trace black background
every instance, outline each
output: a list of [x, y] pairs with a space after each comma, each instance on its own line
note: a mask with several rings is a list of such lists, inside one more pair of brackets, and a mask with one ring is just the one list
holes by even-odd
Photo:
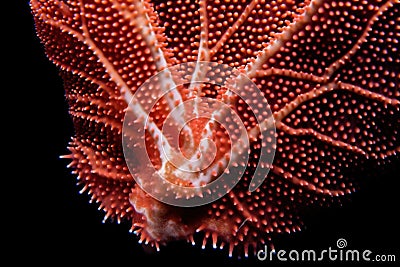
[[[66, 148], [73, 133], [71, 121], [67, 111], [62, 82], [57, 73], [57, 68], [48, 61], [44, 54], [43, 48], [35, 34], [33, 22], [27, 1], [17, 1], [12, 12], [14, 16], [7, 28], [11, 29], [11, 38], [18, 46], [9, 67], [12, 73], [17, 74], [17, 82], [7, 88], [11, 94], [15, 109], [21, 110], [23, 115], [17, 115], [11, 124], [15, 129], [11, 134], [25, 139], [19, 142], [19, 147], [12, 150], [7, 158], [14, 162], [24, 163], [13, 168], [12, 178], [18, 185], [14, 188], [4, 190], [12, 192], [11, 204], [11, 214], [19, 215], [18, 224], [14, 224], [13, 215], [8, 216], [8, 221], [15, 226], [15, 235], [11, 236], [14, 251], [18, 251], [18, 256], [14, 257], [14, 261], [27, 260], [38, 263], [69, 264], [85, 263], [89, 264], [138, 266], [144, 258], [146, 264], [153, 263], [187, 265], [198, 264], [255, 265], [284, 265], [280, 262], [259, 262], [254, 259], [243, 259], [229, 258], [226, 251], [213, 250], [210, 245], [203, 251], [200, 246], [177, 242], [164, 247], [157, 253], [150, 252], [139, 244], [135, 235], [127, 233], [130, 227], [128, 223], [117, 224], [110, 222], [102, 223], [104, 213], [97, 210], [98, 204], [89, 204], [89, 197], [85, 194], [79, 194], [79, 189], [76, 185], [76, 177], [65, 167], [69, 162], [58, 157], [69, 152]], [[336, 239], [343, 238], [347, 239], [349, 249], [369, 249], [377, 253], [394, 254], [400, 262], [398, 209], [399, 199], [399, 160], [385, 167], [385, 172], [371, 178], [359, 177], [365, 182], [361, 190], [354, 194], [351, 200], [343, 206], [311, 211], [305, 218], [305, 228], [302, 232], [282, 237], [275, 242], [276, 248], [288, 250], [293, 248], [322, 250], [330, 247], [336, 247]], [[4, 117], [15, 112], [10, 111]]]

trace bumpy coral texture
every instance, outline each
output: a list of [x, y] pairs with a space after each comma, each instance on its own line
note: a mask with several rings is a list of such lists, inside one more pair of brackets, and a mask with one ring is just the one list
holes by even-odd
[[[337, 200], [355, 190], [359, 171], [367, 164], [380, 164], [397, 156], [400, 150], [399, 139], [400, 126], [399, 55], [399, 22], [400, 5], [397, 0], [381, 1], [316, 1], [195, 0], [158, 1], [138, 0], [32, 0], [31, 5], [38, 33], [50, 60], [60, 68], [75, 130], [75, 134], [70, 144], [70, 166], [79, 178], [79, 182], [105, 212], [107, 218], [132, 221], [132, 228], [141, 240], [158, 247], [172, 240], [186, 240], [193, 242], [195, 233], [204, 234], [203, 246], [209, 242], [215, 246], [226, 247], [231, 255], [235, 251], [246, 254], [261, 244], [269, 243], [274, 235], [285, 232], [290, 233], [301, 229], [301, 210], [308, 205], [318, 205]], [[184, 208], [163, 204], [145, 193], [135, 182], [125, 163], [121, 141], [127, 91], [133, 93], [148, 79], [163, 69], [176, 64], [203, 60], [226, 64], [245, 73], [265, 95], [271, 108], [276, 125], [276, 152], [274, 161], [268, 176], [259, 188], [253, 192], [247, 191], [260, 145], [256, 141], [251, 141], [252, 150], [246, 172], [237, 185], [227, 194], [215, 202], [200, 207]], [[240, 101], [235, 105], [248, 130], [256, 125]], [[152, 113], [157, 125], [161, 125], [169, 108], [161, 105]], [[224, 93], [216, 88], [209, 88], [201, 94], [215, 99]], [[190, 90], [180, 90], [180, 97], [185, 101], [191, 94]], [[204, 124], [193, 124], [193, 134], [200, 132]], [[150, 132], [146, 137], [151, 144], [152, 137]], [[159, 155], [155, 150], [152, 157]]]

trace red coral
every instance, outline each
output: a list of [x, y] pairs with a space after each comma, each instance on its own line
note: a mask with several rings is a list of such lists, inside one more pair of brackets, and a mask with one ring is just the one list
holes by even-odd
[[[31, 0], [38, 34], [45, 46], [48, 57], [60, 68], [76, 132], [70, 145], [71, 166], [83, 186], [106, 213], [106, 217], [132, 221], [132, 229], [140, 235], [140, 239], [158, 247], [172, 240], [183, 239], [193, 242], [193, 235], [200, 231], [205, 233], [203, 244], [210, 238], [213, 245], [221, 247], [228, 245], [230, 255], [237, 245], [247, 254], [248, 248], [269, 242], [273, 234], [300, 230], [302, 207], [311, 204], [321, 205], [355, 190], [357, 173], [365, 164], [380, 163], [399, 153], [400, 114], [399, 67], [398, 44], [399, 40], [398, 15], [400, 7], [396, 1], [286, 1], [191, 1], [116, 1], [85, 0], [79, 1]], [[258, 111], [262, 113], [265, 106], [260, 101], [256, 111], [251, 111], [248, 103], [237, 98], [229, 99], [226, 88], [231, 89], [229, 82], [222, 87], [209, 85], [199, 88], [191, 85], [178, 88], [150, 109], [151, 125], [142, 133], [151, 162], [159, 170], [169, 164], [164, 165], [156, 132], [164, 124], [171, 109], [186, 101], [200, 97], [222, 100], [237, 113], [250, 135], [249, 163], [237, 160], [245, 169], [240, 180], [230, 192], [213, 202], [203, 206], [188, 208], [164, 204], [146, 193], [138, 186], [127, 165], [123, 145], [124, 118], [130, 101], [135, 94], [145, 107], [147, 92], [138, 90], [149, 79], [161, 71], [180, 63], [210, 61], [235, 68], [252, 80], [269, 104], [276, 127], [276, 145], [274, 162], [267, 177], [258, 177], [264, 182], [254, 191], [248, 190], [263, 147], [261, 137], [256, 130], [263, 127], [255, 118]], [[188, 123], [187, 134], [180, 137], [182, 152], [187, 156], [195, 153], [188, 143], [199, 145], [203, 130], [207, 131], [207, 121], [199, 119]], [[216, 146], [216, 157], [212, 165], [223, 164], [225, 152], [234, 149], [235, 143], [230, 143], [224, 129], [214, 125], [210, 135]], [[193, 180], [176, 175], [171, 170], [167, 175], [171, 182], [193, 185]], [[212, 79], [218, 75], [207, 73]]]

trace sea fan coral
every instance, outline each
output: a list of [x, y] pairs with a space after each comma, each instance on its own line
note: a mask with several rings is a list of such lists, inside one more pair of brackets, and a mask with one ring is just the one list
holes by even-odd
[[[236, 247], [247, 256], [250, 247], [254, 252], [259, 245], [270, 244], [273, 234], [300, 230], [302, 209], [308, 205], [324, 205], [354, 191], [357, 175], [365, 164], [381, 163], [398, 155], [400, 123], [399, 58], [399, 21], [400, 5], [398, 1], [265, 1], [261, 0], [219, 1], [193, 0], [164, 1], [130, 0], [31, 0], [38, 35], [45, 46], [46, 54], [60, 69], [75, 130], [75, 134], [70, 144], [70, 165], [83, 187], [106, 213], [105, 218], [132, 221], [132, 230], [139, 235], [141, 240], [157, 247], [172, 240], [187, 240], [193, 243], [196, 232], [204, 233], [203, 247], [210, 239], [214, 247], [227, 247], [231, 256]], [[206, 202], [190, 205], [171, 203], [175, 198], [187, 201], [205, 199], [207, 194], [215, 197]], [[232, 179], [223, 179], [218, 191], [205, 190], [227, 172]]]

